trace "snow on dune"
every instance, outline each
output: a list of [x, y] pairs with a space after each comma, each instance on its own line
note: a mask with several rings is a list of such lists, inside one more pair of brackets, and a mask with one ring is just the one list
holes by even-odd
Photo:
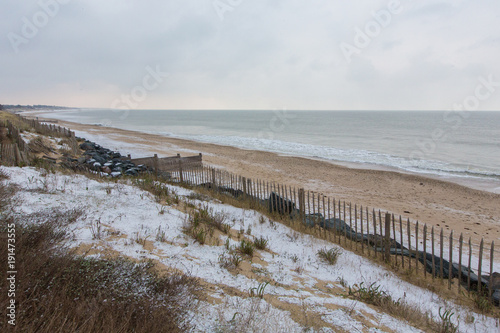
[[[184, 200], [188, 200], [196, 205], [208, 205], [213, 211], [225, 214], [235, 230], [250, 231], [249, 239], [263, 237], [269, 240], [267, 251], [258, 251], [251, 265], [252, 274], [234, 274], [219, 265], [219, 258], [228, 251], [224, 243], [228, 236], [222, 236], [219, 245], [200, 245], [181, 231], [188, 215], [173, 206], [164, 206], [156, 202], [151, 194], [129, 184], [100, 182], [78, 175], [66, 175], [43, 172], [30, 168], [0, 168], [11, 177], [6, 182], [18, 185], [19, 189], [16, 200], [20, 203], [13, 209], [18, 213], [31, 213], [51, 208], [68, 209], [84, 209], [87, 213], [71, 227], [74, 235], [71, 246], [90, 244], [97, 250], [111, 249], [129, 257], [140, 259], [148, 258], [157, 260], [168, 267], [172, 267], [202, 279], [214, 287], [208, 291], [213, 303], [203, 301], [193, 320], [197, 331], [204, 332], [214, 331], [224, 323], [228, 325], [236, 315], [254, 314], [249, 330], [257, 331], [263, 328], [270, 332], [299, 332], [303, 328], [281, 304], [305, 308], [319, 316], [323, 322], [348, 331], [380, 332], [389, 329], [399, 332], [421, 332], [403, 321], [392, 317], [365, 304], [344, 297], [334, 290], [341, 290], [340, 280], [345, 285], [376, 283], [395, 300], [401, 299], [420, 308], [422, 312], [429, 312], [438, 320], [440, 308], [451, 309], [457, 314], [453, 317], [461, 332], [493, 332], [497, 330], [495, 319], [482, 316], [443, 299], [427, 290], [416, 287], [400, 279], [392, 273], [362, 257], [343, 249], [337, 263], [333, 266], [325, 264], [316, 254], [319, 249], [339, 246], [297, 232], [279, 223], [262, 223], [261, 214], [254, 211], [241, 209], [212, 201], [207, 203], [186, 198], [192, 191], [168, 185], [171, 190]], [[264, 292], [275, 300], [271, 306], [269, 298], [248, 298], [251, 289], [257, 288], [262, 281], [270, 281]], [[101, 240], [94, 239], [90, 226], [100, 222], [104, 232]], [[164, 241], [155, 240], [159, 231], [165, 231]], [[239, 296], [226, 294], [231, 288], [240, 292]], [[133, 240], [141, 238], [148, 242], [146, 247]], [[229, 244], [236, 245], [238, 241], [231, 238]], [[472, 314], [475, 322], [466, 321]], [[325, 327], [321, 331], [327, 332], [333, 329]]]

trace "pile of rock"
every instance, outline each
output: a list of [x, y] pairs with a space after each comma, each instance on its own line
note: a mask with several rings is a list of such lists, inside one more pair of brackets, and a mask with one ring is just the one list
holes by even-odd
[[84, 152], [84, 156], [77, 159], [78, 163], [82, 164], [94, 171], [109, 175], [113, 177], [117, 177], [124, 175], [136, 176], [142, 172], [148, 171], [147, 167], [143, 165], [139, 165], [137, 166], [125, 157], [122, 157], [121, 154], [102, 147], [95, 143], [87, 140], [79, 146]]

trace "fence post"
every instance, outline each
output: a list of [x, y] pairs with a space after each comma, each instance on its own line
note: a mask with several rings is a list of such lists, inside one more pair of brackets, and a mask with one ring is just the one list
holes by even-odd
[[303, 188], [299, 188], [298, 192], [299, 198], [300, 215], [304, 223], [305, 215], [305, 192]]
[[215, 190], [216, 182], [216, 173], [215, 169], [211, 169], [212, 186]]
[[18, 166], [19, 166], [22, 160], [18, 145], [15, 142], [13, 145], [14, 149], [15, 165]]
[[482, 277], [481, 279], [482, 265], [482, 260], [484, 243], [484, 239], [481, 239], [479, 253], [478, 274], [477, 272], [478, 278], [478, 292], [481, 293], [482, 286], [481, 283]]
[[243, 189], [244, 197], [248, 196], [247, 195], [247, 181], [245, 177], [242, 177], [242, 181]]
[[373, 228], [374, 230], [374, 257], [377, 258], [377, 231], [376, 218], [376, 214], [374, 209], [372, 209]]
[[423, 256], [424, 266], [424, 277], [426, 277], [427, 273], [426, 261], [427, 259], [427, 226], [428, 225], [424, 224], [423, 233], [423, 252], [424, 258]]
[[403, 235], [402, 218], [400, 214], [399, 219], [400, 234], [401, 252], [401, 257], [402, 267], [403, 269], [405, 265], [404, 264], [403, 247]]
[[441, 228], [440, 237], [440, 273], [441, 283], [443, 283], [444, 276], [443, 271], [444, 270], [443, 255], [444, 239], [443, 232], [443, 228]]
[[355, 247], [356, 251], [358, 249], [358, 245], [357, 242], [358, 244], [357, 238], [358, 234], [357, 221], [357, 204], [355, 204], [355, 220], [354, 218], [355, 226], [355, 232], [356, 236], [354, 237], [356, 237], [355, 242]]
[[432, 278], [434, 281], [435, 275], [435, 242], [434, 226], [432, 226], [431, 229], [431, 233], [432, 251]]
[[368, 207], [365, 207], [366, 213], [366, 221], [367, 239], [367, 248], [368, 256], [370, 256], [370, 239], [371, 239], [370, 235], [369, 218], [369, 211]]
[[461, 233], [459, 240], [459, 263], [458, 279], [459, 281], [458, 286], [458, 290], [460, 290], [462, 277], [462, 258], [463, 240], [463, 233]]
[[415, 253], [416, 257], [415, 268], [415, 273], [418, 274], [418, 270], [419, 256], [418, 237], [418, 233], [419, 229], [418, 230], [419, 224], [419, 223], [417, 220], [415, 227], [416, 234], [415, 235], [416, 240]]
[[361, 205], [360, 210], [360, 214], [361, 232], [361, 248], [363, 255], [364, 253], [364, 236], [363, 219], [363, 208]]
[[394, 238], [394, 242], [396, 247], [396, 253], [394, 257], [395, 266], [397, 266], [397, 250], [396, 239], [395, 222], [395, 218], [393, 213], [391, 214], [392, 230], [392, 234]]
[[453, 232], [452, 230], [450, 234], [449, 247], [449, 266], [448, 289], [451, 290], [451, 281], [453, 276], [452, 271], [453, 250]]
[[153, 163], [153, 167], [155, 172], [155, 176], [158, 177], [158, 155], [156, 154], [154, 154]]
[[493, 275], [494, 253], [494, 241], [492, 241], [490, 251], [490, 267], [489, 286], [489, 297], [491, 300], [492, 293], [493, 277], [492, 273]]
[[471, 266], [472, 250], [471, 237], [469, 237], [468, 246], [469, 244], [469, 251], [468, 268], [468, 275], [467, 279], [468, 291], [470, 295], [471, 283], [470, 285], [471, 271]]
[[389, 262], [390, 260], [390, 231], [391, 215], [388, 213], [386, 213], [385, 218], [385, 258], [386, 262]]
[[412, 260], [411, 256], [412, 252], [411, 247], [411, 232], [410, 221], [408, 217], [407, 222], [407, 237], [408, 241], [409, 259], [409, 269], [411, 272], [411, 258]]
[[[349, 238], [351, 242], [350, 241], [350, 246], [351, 250], [353, 248], [352, 239], [352, 231], [353, 233], [352, 224], [352, 211], [351, 213], [352, 208], [352, 204], [350, 202], [349, 204], [349, 225], [350, 227]], [[357, 249], [357, 246], [356, 247]]]

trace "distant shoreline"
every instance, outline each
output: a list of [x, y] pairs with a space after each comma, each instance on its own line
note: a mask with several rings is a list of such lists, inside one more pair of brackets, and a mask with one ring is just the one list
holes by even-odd
[[336, 164], [324, 160], [282, 155], [265, 151], [247, 150], [234, 147], [193, 141], [115, 128], [59, 121], [59, 125], [69, 127], [81, 136], [121, 153], [139, 157], [150, 156], [155, 153], [161, 156], [171, 156], [179, 153], [184, 156], [203, 153], [203, 162], [243, 176], [266, 181], [273, 181], [295, 187], [300, 187], [371, 208], [392, 212], [415, 221], [454, 231], [476, 239], [483, 235], [487, 241], [499, 240], [500, 234], [500, 205], [500, 194], [475, 189], [444, 180], [393, 170], [384, 170], [368, 169], [363, 165], [355, 167]]

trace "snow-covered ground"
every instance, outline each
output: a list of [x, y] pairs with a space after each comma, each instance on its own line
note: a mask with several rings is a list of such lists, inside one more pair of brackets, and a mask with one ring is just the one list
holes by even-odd
[[[219, 245], [200, 245], [181, 231], [188, 215], [176, 206], [165, 206], [156, 202], [153, 195], [129, 184], [101, 182], [78, 175], [53, 174], [30, 168], [0, 167], [10, 178], [3, 181], [18, 185], [16, 212], [28, 214], [46, 209], [57, 208], [62, 210], [80, 208], [87, 212], [71, 227], [74, 235], [71, 246], [91, 246], [96, 253], [113, 250], [125, 256], [140, 259], [149, 258], [204, 280], [210, 300], [201, 302], [193, 320], [197, 332], [214, 332], [226, 327], [229, 331], [236, 318], [243, 318], [249, 331], [282, 332], [300, 332], [310, 317], [320, 318], [323, 327], [319, 331], [330, 332], [342, 329], [348, 332], [381, 332], [385, 331], [406, 332], [421, 332], [418, 329], [371, 306], [342, 296], [346, 292], [344, 286], [375, 283], [395, 300], [402, 300], [427, 312], [439, 321], [439, 309], [449, 309], [456, 314], [451, 318], [461, 332], [498, 332], [497, 320], [472, 312], [468, 309], [444, 300], [436, 294], [403, 281], [391, 272], [362, 257], [343, 249], [337, 263], [333, 266], [325, 263], [317, 255], [317, 250], [335, 248], [339, 246], [295, 231], [278, 223], [272, 223], [258, 212], [233, 207], [213, 201], [204, 202], [187, 198], [192, 192], [183, 188], [168, 185], [182, 200], [198, 205], [206, 205], [215, 212], [223, 213], [234, 230], [244, 230], [247, 240], [262, 237], [268, 239], [268, 250], [256, 252], [252, 261], [248, 260], [238, 273], [228, 271], [219, 264], [221, 256], [228, 255], [227, 236], [220, 236]], [[264, 281], [271, 282], [265, 287], [263, 299], [249, 296]], [[99, 223], [102, 227], [102, 238], [96, 240], [91, 228]], [[157, 234], [165, 231], [165, 239], [157, 241]], [[239, 241], [233, 237], [228, 243], [235, 246]], [[145, 245], [139, 244], [136, 239], [146, 240]], [[304, 318], [298, 319], [301, 309]]]

